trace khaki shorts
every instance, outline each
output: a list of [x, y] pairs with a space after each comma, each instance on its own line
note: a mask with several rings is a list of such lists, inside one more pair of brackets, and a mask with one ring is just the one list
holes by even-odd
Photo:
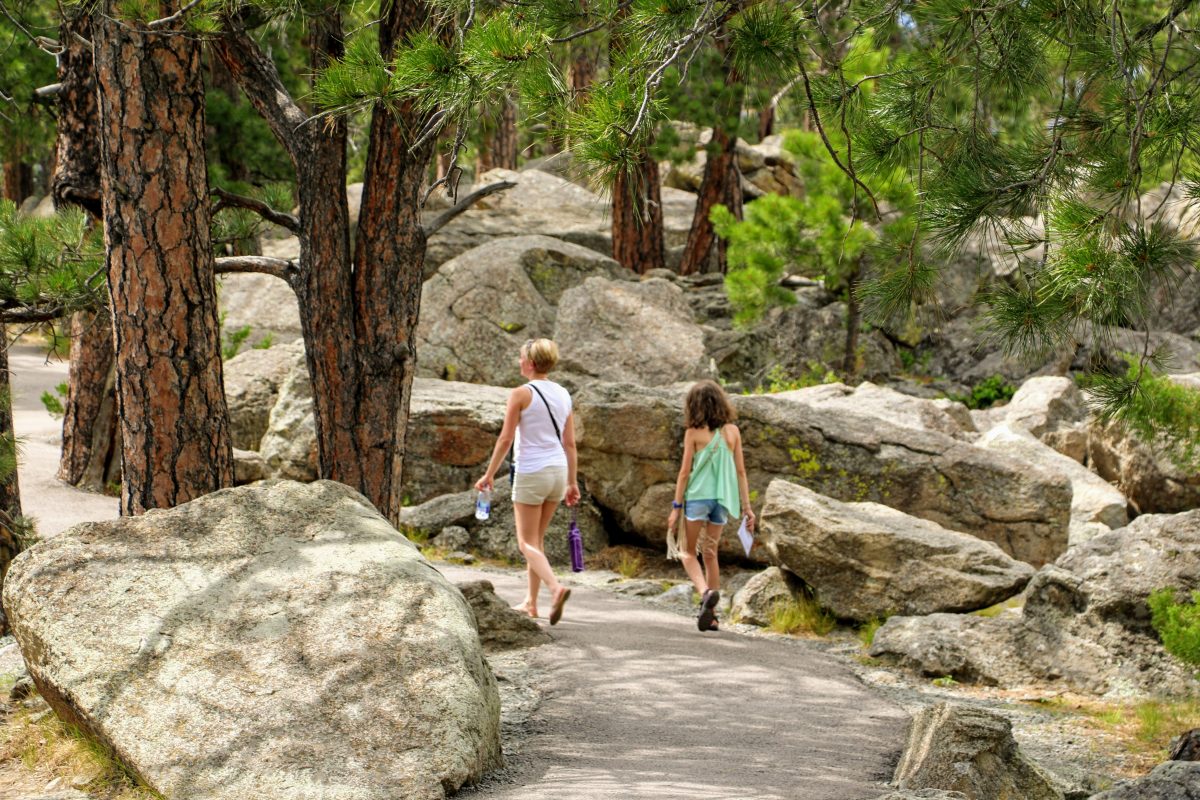
[[565, 496], [566, 490], [567, 468], [562, 466], [550, 466], [532, 473], [516, 473], [512, 489], [512, 502], [534, 505], [539, 505], [547, 501], [561, 502]]

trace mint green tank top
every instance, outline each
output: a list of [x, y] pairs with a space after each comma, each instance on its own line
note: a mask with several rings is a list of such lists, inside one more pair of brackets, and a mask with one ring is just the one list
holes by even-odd
[[740, 495], [737, 472], [733, 454], [723, 436], [722, 429], [718, 428], [714, 433], [712, 440], [699, 452], [695, 454], [685, 494], [685, 500], [716, 500], [734, 519], [741, 518]]

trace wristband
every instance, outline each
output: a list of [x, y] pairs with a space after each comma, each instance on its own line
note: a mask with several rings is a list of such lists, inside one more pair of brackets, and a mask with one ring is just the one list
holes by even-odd
[[679, 509], [683, 508], [683, 504], [678, 502], [672, 501], [672, 508], [675, 509]]

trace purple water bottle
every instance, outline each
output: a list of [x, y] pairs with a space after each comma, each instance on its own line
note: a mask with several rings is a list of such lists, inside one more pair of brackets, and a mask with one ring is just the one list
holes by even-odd
[[568, 539], [571, 557], [571, 567], [573, 572], [580, 572], [584, 570], [584, 554], [582, 536], [577, 523], [577, 516], [576, 511], [572, 508], [572, 518], [568, 532]]

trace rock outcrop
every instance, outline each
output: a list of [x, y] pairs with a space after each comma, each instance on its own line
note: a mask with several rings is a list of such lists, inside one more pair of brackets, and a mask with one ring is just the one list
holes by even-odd
[[[753, 576], [739, 589], [733, 594], [730, 613], [738, 622], [762, 626], [769, 625], [775, 608], [780, 604], [794, 601], [799, 593], [793, 577], [778, 567], [772, 566]], [[726, 587], [722, 587], [722, 592], [731, 590]]]
[[498, 691], [466, 600], [360, 495], [341, 484], [273, 481], [213, 493], [181, 506], [115, 521], [80, 525], [19, 555], [5, 578], [3, 602], [35, 683], [58, 715], [88, 731], [156, 791], [168, 797], [381, 800], [388, 798], [439, 799], [500, 763]]
[[266, 349], [250, 349], [241, 353], [223, 364], [224, 385], [234, 447], [246, 450], [258, 450], [262, 439], [269, 426], [270, 414], [278, 399], [281, 386], [295, 370], [306, 370], [303, 342], [298, 341], [288, 344], [276, 345]]
[[1073, 380], [1065, 377], [1040, 376], [1030, 378], [1021, 385], [1007, 404], [971, 413], [980, 431], [985, 431], [1001, 424], [1020, 427], [1065, 456], [1082, 463], [1087, 455], [1088, 432], [1087, 427], [1088, 412], [1085, 399]]
[[1071, 518], [1069, 545], [1073, 546], [1108, 530], [1122, 527], [1128, 522], [1127, 499], [1111, 484], [1075, 460], [1043, 443], [1015, 423], [1003, 423], [993, 428], [979, 438], [975, 444], [986, 449], [999, 451], [1027, 461], [1036, 467], [1066, 477], [1072, 485]]
[[938, 614], [922, 617], [893, 617], [876, 633], [870, 652], [873, 656], [895, 660], [931, 676], [951, 675], [959, 680], [1011, 687], [1047, 682], [1090, 694], [1127, 696], [1132, 694], [1179, 695], [1195, 691], [1198, 685], [1190, 669], [1166, 653], [1150, 623], [1149, 594], [1168, 586], [1184, 593], [1200, 589], [1200, 510], [1176, 515], [1143, 515], [1126, 527], [1097, 536], [1039, 571], [1027, 587], [1022, 611], [990, 618], [970, 615]]
[[901, 790], [928, 789], [960, 792], [970, 800], [1063, 800], [1063, 795], [1044, 772], [1022, 754], [1013, 738], [1010, 720], [995, 713], [976, 708], [941, 703], [921, 710], [915, 717], [905, 749], [895, 773], [894, 782]]
[[773, 560], [801, 578], [814, 592], [819, 603], [839, 617], [863, 622], [896, 614], [927, 614], [940, 611], [968, 611], [992, 606], [1020, 592], [1034, 572], [1033, 568], [1008, 556], [996, 545], [876, 503], [842, 503], [786, 481], [776, 480], [767, 489], [761, 520], [762, 539]]
[[716, 376], [710, 369], [704, 329], [695, 322], [684, 291], [670, 281], [656, 278], [636, 282], [593, 277], [562, 294], [553, 335], [563, 356], [562, 369], [610, 381], [629, 381], [650, 387]]
[[526, 339], [553, 336], [558, 305], [565, 291], [591, 277], [634, 278], [610, 258], [588, 248], [538, 234], [497, 239], [463, 253], [442, 265], [423, 287], [420, 319], [417, 330], [418, 374], [422, 376], [514, 387], [522, 381], [518, 364], [519, 347]]
[[495, 594], [494, 586], [487, 579], [458, 584], [458, 587], [473, 610], [478, 627], [480, 640], [486, 651], [497, 651], [536, 646], [551, 641], [551, 636], [527, 615], [510, 607]]
[[[1066, 479], [1030, 469], [1027, 463], [1000, 453], [989, 452], [942, 433], [904, 427], [848, 409], [830, 409], [806, 400], [805, 390], [771, 395], [733, 397], [745, 446], [745, 457], [751, 491], [763, 493], [772, 479], [783, 478], [844, 502], [873, 501], [993, 542], [1015, 558], [1037, 565], [1053, 560], [1066, 549], [1071, 490]], [[596, 383], [576, 395], [576, 420], [580, 437], [580, 468], [596, 501], [625, 529], [659, 545], [679, 466], [683, 434], [682, 401], [687, 387], [660, 389]], [[741, 558], [735, 536], [722, 543], [728, 555]]]
[[1154, 770], [1144, 777], [1124, 783], [1112, 789], [1093, 796], [1089, 800], [1200, 800], [1200, 763], [1169, 761], [1157, 766]]
[[1116, 484], [1141, 513], [1174, 513], [1200, 507], [1200, 472], [1194, 472], [1175, 463], [1166, 452], [1162, 452], [1139, 439], [1116, 421], [1104, 425], [1097, 422], [1091, 426], [1088, 452], [1091, 465], [1101, 477]]

